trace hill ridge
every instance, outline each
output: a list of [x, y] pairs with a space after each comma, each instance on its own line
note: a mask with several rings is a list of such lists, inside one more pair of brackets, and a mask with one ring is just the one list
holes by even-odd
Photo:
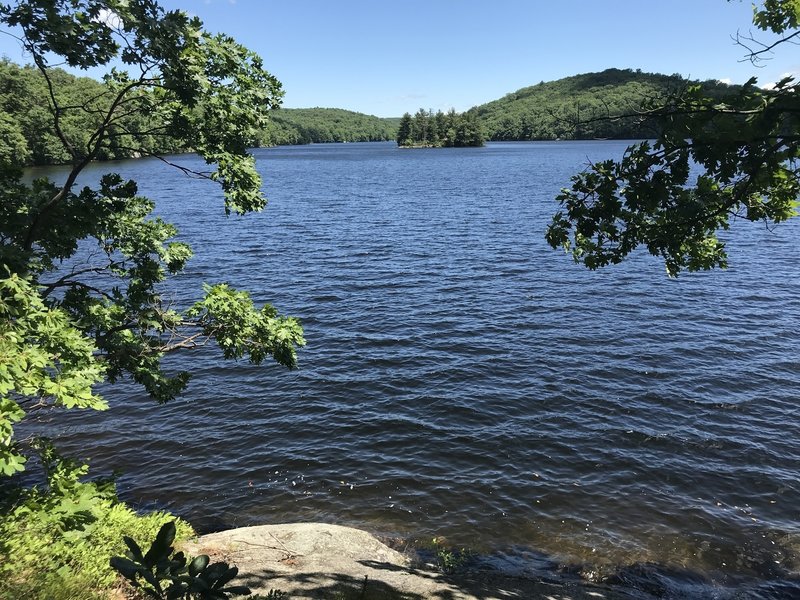
[[[612, 67], [604, 70], [577, 74], [520, 88], [492, 101], [473, 107], [467, 111], [478, 115], [490, 141], [555, 140], [610, 138], [615, 139], [639, 139], [654, 136], [653, 125], [636, 118], [575, 123], [602, 114], [631, 114], [647, 98], [662, 97], [694, 84], [703, 85], [709, 93], [724, 94], [737, 88], [714, 80], [700, 81], [686, 78], [679, 74], [668, 75], [627, 68]], [[330, 142], [377, 141], [394, 140], [401, 117], [379, 117], [347, 109], [328, 107], [282, 108], [272, 113], [272, 122], [262, 141], [266, 145]]]
[[653, 125], [637, 118], [614, 120], [604, 120], [588, 123], [588, 119], [598, 116], [631, 114], [645, 99], [663, 97], [695, 84], [701, 84], [709, 93], [723, 95], [736, 88], [715, 80], [700, 81], [688, 79], [678, 74], [667, 75], [630, 69], [609, 68], [602, 71], [578, 74], [521, 88], [500, 98], [472, 108], [482, 120], [490, 140], [501, 141], [613, 138], [622, 139], [636, 139], [654, 136]]

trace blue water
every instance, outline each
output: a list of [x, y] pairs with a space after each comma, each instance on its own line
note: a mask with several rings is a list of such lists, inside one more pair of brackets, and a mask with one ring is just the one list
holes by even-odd
[[[125, 500], [145, 506], [165, 506], [190, 519], [200, 530], [274, 522], [325, 521], [362, 527], [384, 535], [423, 540], [438, 536], [492, 555], [499, 566], [519, 571], [540, 569], [523, 557], [534, 551], [556, 565], [578, 565], [586, 578], [609, 576], [635, 588], [642, 579], [667, 593], [726, 598], [737, 589], [765, 597], [800, 597], [797, 579], [800, 551], [799, 327], [800, 303], [798, 223], [775, 227], [739, 222], [729, 234], [730, 269], [667, 278], [660, 260], [640, 253], [621, 265], [592, 273], [546, 245], [542, 236], [556, 205], [553, 198], [588, 161], [621, 156], [625, 142], [558, 142], [549, 143], [495, 143], [481, 149], [398, 150], [391, 144], [320, 145], [255, 150], [270, 204], [264, 213], [226, 219], [219, 192], [211, 183], [190, 179], [158, 161], [143, 160], [93, 166], [86, 180], [110, 169], [139, 180], [141, 192], [158, 201], [158, 213], [176, 224], [197, 255], [165, 292], [180, 306], [199, 298], [201, 284], [225, 281], [303, 320], [308, 343], [296, 372], [223, 361], [212, 347], [169, 358], [171, 365], [195, 372], [187, 395], [162, 408], [125, 383], [105, 391], [113, 406], [107, 413], [53, 418], [44, 427], [99, 470], [122, 469], [119, 488]], [[198, 159], [185, 155], [174, 160], [199, 169]]]

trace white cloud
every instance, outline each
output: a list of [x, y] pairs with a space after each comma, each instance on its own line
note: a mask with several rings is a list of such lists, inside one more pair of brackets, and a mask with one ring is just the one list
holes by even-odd
[[720, 83], [728, 85], [732, 84], [732, 80], [729, 78], [722, 78], [718, 80]]
[[[796, 71], [792, 71], [790, 72], [786, 72], [782, 74], [778, 80], [779, 81], [786, 78], [790, 77], [796, 80], [800, 77], [800, 72]], [[768, 90], [772, 89], [777, 85], [777, 81], [765, 83], [760, 86], [763, 89]]]
[[102, 23], [113, 29], [120, 29], [124, 27], [124, 24], [121, 18], [113, 11], [106, 9], [100, 9], [98, 15], [93, 19], [95, 22]]

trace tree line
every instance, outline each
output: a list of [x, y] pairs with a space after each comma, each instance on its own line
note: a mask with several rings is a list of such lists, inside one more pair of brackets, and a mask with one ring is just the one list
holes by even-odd
[[409, 113], [405, 113], [400, 120], [396, 139], [399, 147], [454, 147], [483, 146], [486, 137], [481, 123], [475, 110], [462, 113], [458, 113], [453, 109], [445, 113], [438, 111], [434, 114], [431, 110], [426, 111], [420, 108], [413, 117]]
[[650, 73], [629, 69], [608, 69], [601, 72], [581, 74], [520, 89], [499, 99], [477, 107], [475, 110], [484, 123], [490, 140], [501, 141], [592, 139], [647, 139], [655, 137], [660, 133], [660, 123], [644, 114], [644, 107], [649, 104], [657, 105], [693, 85], [700, 85], [704, 94], [720, 99], [735, 92], [736, 88], [713, 80], [702, 82], [690, 81], [677, 74], [667, 75]]
[[331, 108], [283, 109], [271, 113], [269, 122], [258, 138], [259, 146], [288, 145], [318, 143], [387, 141], [395, 139], [399, 118], [381, 118], [347, 110]]
[[[96, 127], [95, 118], [104, 111], [109, 98], [104, 83], [88, 77], [78, 77], [58, 68], [49, 69], [50, 86], [42, 73], [33, 65], [20, 66], [6, 59], [0, 59], [0, 162], [19, 166], [65, 164], [72, 162], [72, 157], [54, 130], [52, 124], [53, 115], [47, 101], [51, 86], [59, 105], [78, 108], [64, 111], [59, 117], [63, 134], [76, 149], [86, 148]], [[336, 142], [390, 141], [396, 138], [399, 118], [382, 118], [346, 110], [326, 108], [284, 109], [270, 111], [270, 120], [245, 142], [251, 147]], [[132, 112], [112, 124], [95, 156], [95, 160], [117, 160], [152, 155], [169, 154], [192, 150], [177, 142], [150, 113]]]
[[[691, 82], [678, 75], [663, 75], [625, 69], [609, 69], [602, 72], [582, 74], [524, 88], [464, 113], [419, 110], [413, 115], [407, 113], [401, 118], [382, 118], [346, 110], [327, 108], [270, 110], [270, 119], [246, 141], [250, 147], [335, 142], [397, 141], [401, 147], [481, 146], [486, 139], [500, 141], [568, 139], [648, 139], [659, 135], [659, 122], [640, 113], [645, 102], [656, 102], [692, 85], [700, 85], [704, 94], [721, 99], [738, 89], [715, 81]], [[50, 86], [35, 65], [22, 66], [0, 58], [0, 161], [22, 166], [70, 163], [72, 159], [52, 127], [52, 114], [47, 102]], [[85, 148], [95, 124], [93, 119], [104, 110], [108, 99], [103, 82], [87, 77], [78, 77], [58, 68], [49, 69], [50, 82], [60, 105], [82, 108], [65, 112], [59, 117], [62, 133], [76, 149]], [[113, 124], [96, 153], [96, 160], [114, 160], [192, 150], [177, 143], [151, 113], [132, 112]]]

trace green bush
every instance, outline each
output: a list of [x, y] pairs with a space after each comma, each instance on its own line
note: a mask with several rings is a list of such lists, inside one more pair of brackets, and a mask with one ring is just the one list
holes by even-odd
[[[39, 450], [47, 478], [47, 485], [42, 488], [20, 490], [7, 496], [0, 508], [0, 598], [7, 600], [85, 600], [107, 598], [117, 582], [117, 575], [109, 565], [110, 558], [125, 551], [123, 534], [143, 543], [154, 538], [162, 525], [176, 518], [162, 511], [141, 516], [119, 501], [112, 481], [82, 482], [88, 467], [58, 456], [48, 443], [39, 443]], [[187, 539], [195, 533], [186, 522], [177, 519], [177, 539]]]

